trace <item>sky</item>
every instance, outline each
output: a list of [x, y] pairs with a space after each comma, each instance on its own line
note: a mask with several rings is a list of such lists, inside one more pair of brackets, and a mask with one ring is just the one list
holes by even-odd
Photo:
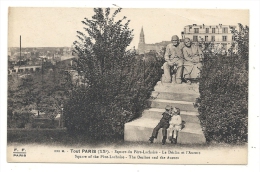
[[[19, 37], [22, 36], [22, 47], [55, 47], [72, 46], [73, 41], [77, 40], [76, 31], [83, 31], [84, 26], [81, 22], [85, 17], [90, 19], [94, 15], [93, 8], [45, 7], [9, 7], [8, 24], [8, 47], [19, 47]], [[237, 25], [237, 23], [241, 23], [244, 25], [249, 25], [249, 10], [232, 10], [208, 9], [210, 10], [202, 9], [196, 9], [150, 8], [123, 8], [123, 9], [116, 19], [121, 19], [124, 15], [131, 21], [129, 27], [134, 30], [134, 38], [129, 47], [138, 46], [140, 31], [143, 26], [146, 43], [155, 43], [163, 41], [169, 41], [172, 35], [177, 35], [181, 36], [181, 31], [183, 31], [184, 26], [194, 24], [216, 25], [220, 24], [227, 25]], [[112, 11], [116, 9], [115, 7]]]

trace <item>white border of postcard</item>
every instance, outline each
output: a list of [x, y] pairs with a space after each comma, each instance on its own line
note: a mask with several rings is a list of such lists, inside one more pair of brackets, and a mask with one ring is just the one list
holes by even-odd
[[249, 88], [250, 92], [249, 97], [249, 137], [248, 150], [249, 160], [248, 165], [187, 165], [145, 165], [130, 165], [116, 164], [112, 165], [90, 164], [66, 164], [22, 163], [6, 163], [6, 157], [6, 100], [7, 96], [6, 92], [7, 88], [7, 83], [1, 84], [1, 124], [1, 160], [0, 171], [48, 171], [62, 171], [60, 170], [77, 171], [81, 170], [88, 171], [123, 171], [127, 172], [158, 171], [173, 171], [177, 170], [188, 171], [229, 171], [234, 171], [238, 172], [247, 171], [259, 171], [259, 123], [259, 52], [259, 10], [259, 0], [253, 1], [200, 1], [97, 1], [93, 2], [87, 1], [60, 1], [56, 0], [48, 1], [5, 1], [1, 0], [1, 21], [1, 37], [1, 63], [1, 81], [7, 81], [7, 64], [6, 60], [7, 54], [7, 31], [7, 14], [8, 6], [27, 6], [34, 7], [32, 6], [61, 7], [106, 7], [115, 4], [124, 8], [195, 8], [224, 9], [250, 9], [250, 71]]

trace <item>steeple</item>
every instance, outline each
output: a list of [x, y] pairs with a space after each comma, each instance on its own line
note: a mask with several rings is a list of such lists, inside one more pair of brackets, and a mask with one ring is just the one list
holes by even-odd
[[143, 26], [142, 25], [140, 36], [144, 36]]
[[138, 49], [139, 54], [144, 54], [145, 52], [145, 37], [143, 29], [143, 26], [141, 29], [140, 36], [139, 40]]
[[145, 37], [143, 29], [143, 26], [142, 26], [140, 34], [140, 38], [139, 43], [145, 43]]

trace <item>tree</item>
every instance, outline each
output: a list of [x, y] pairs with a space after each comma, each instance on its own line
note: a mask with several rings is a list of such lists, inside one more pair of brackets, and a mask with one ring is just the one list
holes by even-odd
[[131, 21], [122, 16], [122, 19], [116, 20], [118, 12], [121, 12], [121, 8], [117, 9], [112, 14], [109, 8], [104, 9], [98, 8], [93, 9], [95, 13], [91, 20], [86, 18], [82, 21], [86, 33], [76, 32], [79, 40], [74, 42], [74, 51], [78, 56], [77, 65], [76, 70], [84, 75], [88, 82], [88, 86], [84, 88], [77, 88], [73, 93], [64, 109], [65, 120], [65, 124], [69, 131], [74, 134], [81, 133], [85, 133], [93, 139], [114, 138], [123, 138], [124, 124], [133, 119], [139, 117], [146, 105], [146, 101], [149, 97], [155, 85], [161, 76], [161, 63], [156, 53], [147, 55], [150, 60], [144, 61], [142, 56], [137, 55], [134, 49], [127, 49], [133, 38], [132, 31], [128, 26]]
[[[109, 92], [110, 93], [114, 94], [118, 92], [122, 83], [122, 72], [129, 63], [134, 56], [134, 52], [130, 50], [126, 50], [133, 38], [132, 31], [128, 27], [130, 20], [126, 21], [126, 16], [115, 22], [116, 15], [121, 11], [121, 8], [117, 9], [110, 18], [110, 8], [105, 9], [105, 11], [101, 8], [94, 9], [95, 14], [92, 18], [92, 21], [86, 18], [82, 22], [85, 26], [84, 28], [88, 35], [78, 31], [78, 35], [79, 41], [74, 41], [75, 51], [79, 57], [78, 66], [78, 70], [82, 70], [86, 76], [84, 77], [88, 78], [90, 86], [93, 86], [98, 89], [97, 96], [100, 97], [104, 104], [106, 100], [102, 98], [104, 94], [109, 91], [103, 91], [104, 84], [113, 86]], [[103, 79], [109, 77], [110, 78], [109, 82]], [[119, 75], [121, 77], [116, 77]], [[127, 21], [124, 23], [122, 22]]]
[[233, 38], [234, 42], [232, 46], [232, 48], [235, 48], [235, 44], [237, 44], [238, 50], [238, 54], [242, 56], [246, 56], [243, 58], [248, 58], [249, 42], [249, 27], [247, 26], [243, 26], [242, 24], [238, 23], [239, 29], [240, 30], [236, 30], [234, 27], [231, 31], [233, 35]]
[[[95, 15], [90, 19], [84, 18], [86, 19], [82, 21], [86, 34], [78, 31], [77, 36], [80, 40], [74, 42], [74, 52], [78, 55], [79, 59], [77, 61], [77, 71], [83, 74], [88, 81], [88, 88], [78, 88], [69, 101], [69, 105], [65, 106], [66, 124], [69, 130], [81, 130], [92, 134], [93, 138], [97, 138], [106, 135], [114, 135], [118, 125], [121, 128], [128, 117], [123, 115], [124, 107], [119, 104], [120, 100], [125, 99], [128, 93], [125, 87], [129, 85], [126, 78], [130, 74], [125, 72], [131, 69], [130, 68], [135, 58], [135, 51], [127, 50], [127, 49], [133, 38], [132, 30], [128, 27], [130, 20], [126, 20], [126, 16], [119, 20], [116, 20], [117, 15], [122, 9], [118, 8], [112, 14], [110, 8], [103, 9], [99, 8], [94, 8]], [[104, 131], [99, 133], [94, 131]]]
[[[65, 66], [61, 64], [54, 66], [48, 64], [44, 64], [43, 67], [42, 72], [36, 72], [25, 75], [18, 75], [20, 74], [12, 75], [8, 76], [8, 116], [10, 127], [12, 122], [16, 123], [19, 119], [23, 125], [24, 126], [26, 122], [30, 118], [26, 116], [32, 115], [31, 110], [38, 110], [38, 116], [40, 111], [45, 113], [47, 115], [45, 117], [53, 119], [61, 110], [60, 105], [65, 102], [69, 95], [69, 91], [73, 89], [71, 78], [66, 75], [64, 71], [65, 70]], [[24, 118], [21, 117], [24, 116]]]

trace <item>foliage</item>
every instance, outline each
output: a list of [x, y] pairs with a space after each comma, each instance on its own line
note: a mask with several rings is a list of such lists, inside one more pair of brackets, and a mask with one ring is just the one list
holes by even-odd
[[[39, 72], [34, 72], [22, 75], [20, 74], [8, 75], [8, 119], [12, 119], [12, 123], [25, 123], [25, 119], [27, 124], [31, 122], [26, 114], [32, 114], [32, 110], [38, 110], [38, 115], [41, 111], [46, 115], [41, 117], [47, 118], [54, 119], [59, 112], [60, 114], [60, 105], [65, 99], [69, 95], [64, 93], [71, 89], [71, 82], [64, 82], [64, 68], [58, 68], [58, 65], [54, 66], [47, 64], [43, 64], [43, 69]], [[16, 125], [7, 124], [11, 127], [15, 127]], [[13, 115], [17, 117], [13, 118]]]
[[33, 121], [33, 114], [27, 111], [22, 111], [16, 112], [18, 111], [13, 112], [9, 110], [8, 111], [8, 116], [7, 120], [8, 128], [25, 128], [27, 124]]
[[244, 27], [243, 25], [239, 23], [239, 31], [234, 28], [230, 31], [233, 33], [233, 37], [234, 41], [232, 47], [233, 49], [237, 47], [234, 46], [236, 46], [238, 47], [238, 51], [237, 54], [238, 54], [243, 57], [243, 58], [248, 60], [249, 54], [248, 55], [249, 45], [249, 27], [247, 26]]
[[135, 50], [126, 50], [133, 38], [132, 31], [128, 27], [130, 20], [126, 20], [126, 16], [116, 22], [116, 16], [121, 11], [121, 7], [111, 14], [110, 8], [104, 9], [99, 8], [94, 10], [95, 14], [90, 21], [87, 17], [82, 23], [87, 27], [84, 28], [88, 35], [77, 31], [79, 40], [74, 42], [75, 53], [77, 53], [79, 58], [78, 63], [77, 70], [82, 72], [88, 80], [88, 87], [78, 89], [73, 92], [72, 96], [64, 110], [66, 125], [69, 131], [74, 132], [85, 132], [94, 139], [99, 139], [105, 137], [123, 136], [123, 128], [125, 123], [133, 119], [138, 117], [145, 106], [145, 102], [150, 95], [151, 91], [161, 75], [160, 68], [162, 64], [157, 58], [158, 54], [147, 54], [145, 62], [142, 56], [136, 55]]
[[59, 125], [59, 121], [57, 120], [46, 118], [34, 118], [31, 125], [31, 128], [42, 128], [40, 129], [47, 128], [57, 128]]
[[[230, 56], [224, 55], [218, 55], [210, 53], [205, 54], [204, 64], [201, 75], [200, 87], [200, 98], [201, 100], [199, 110], [201, 123], [204, 129], [204, 133], [208, 141], [224, 142], [229, 143], [238, 143], [247, 142], [248, 126], [248, 67], [247, 69], [248, 61], [248, 39], [240, 36], [236, 39], [239, 49], [238, 54], [231, 54]], [[235, 31], [234, 34], [242, 35], [242, 33]], [[247, 30], [247, 27], [243, 28]]]

